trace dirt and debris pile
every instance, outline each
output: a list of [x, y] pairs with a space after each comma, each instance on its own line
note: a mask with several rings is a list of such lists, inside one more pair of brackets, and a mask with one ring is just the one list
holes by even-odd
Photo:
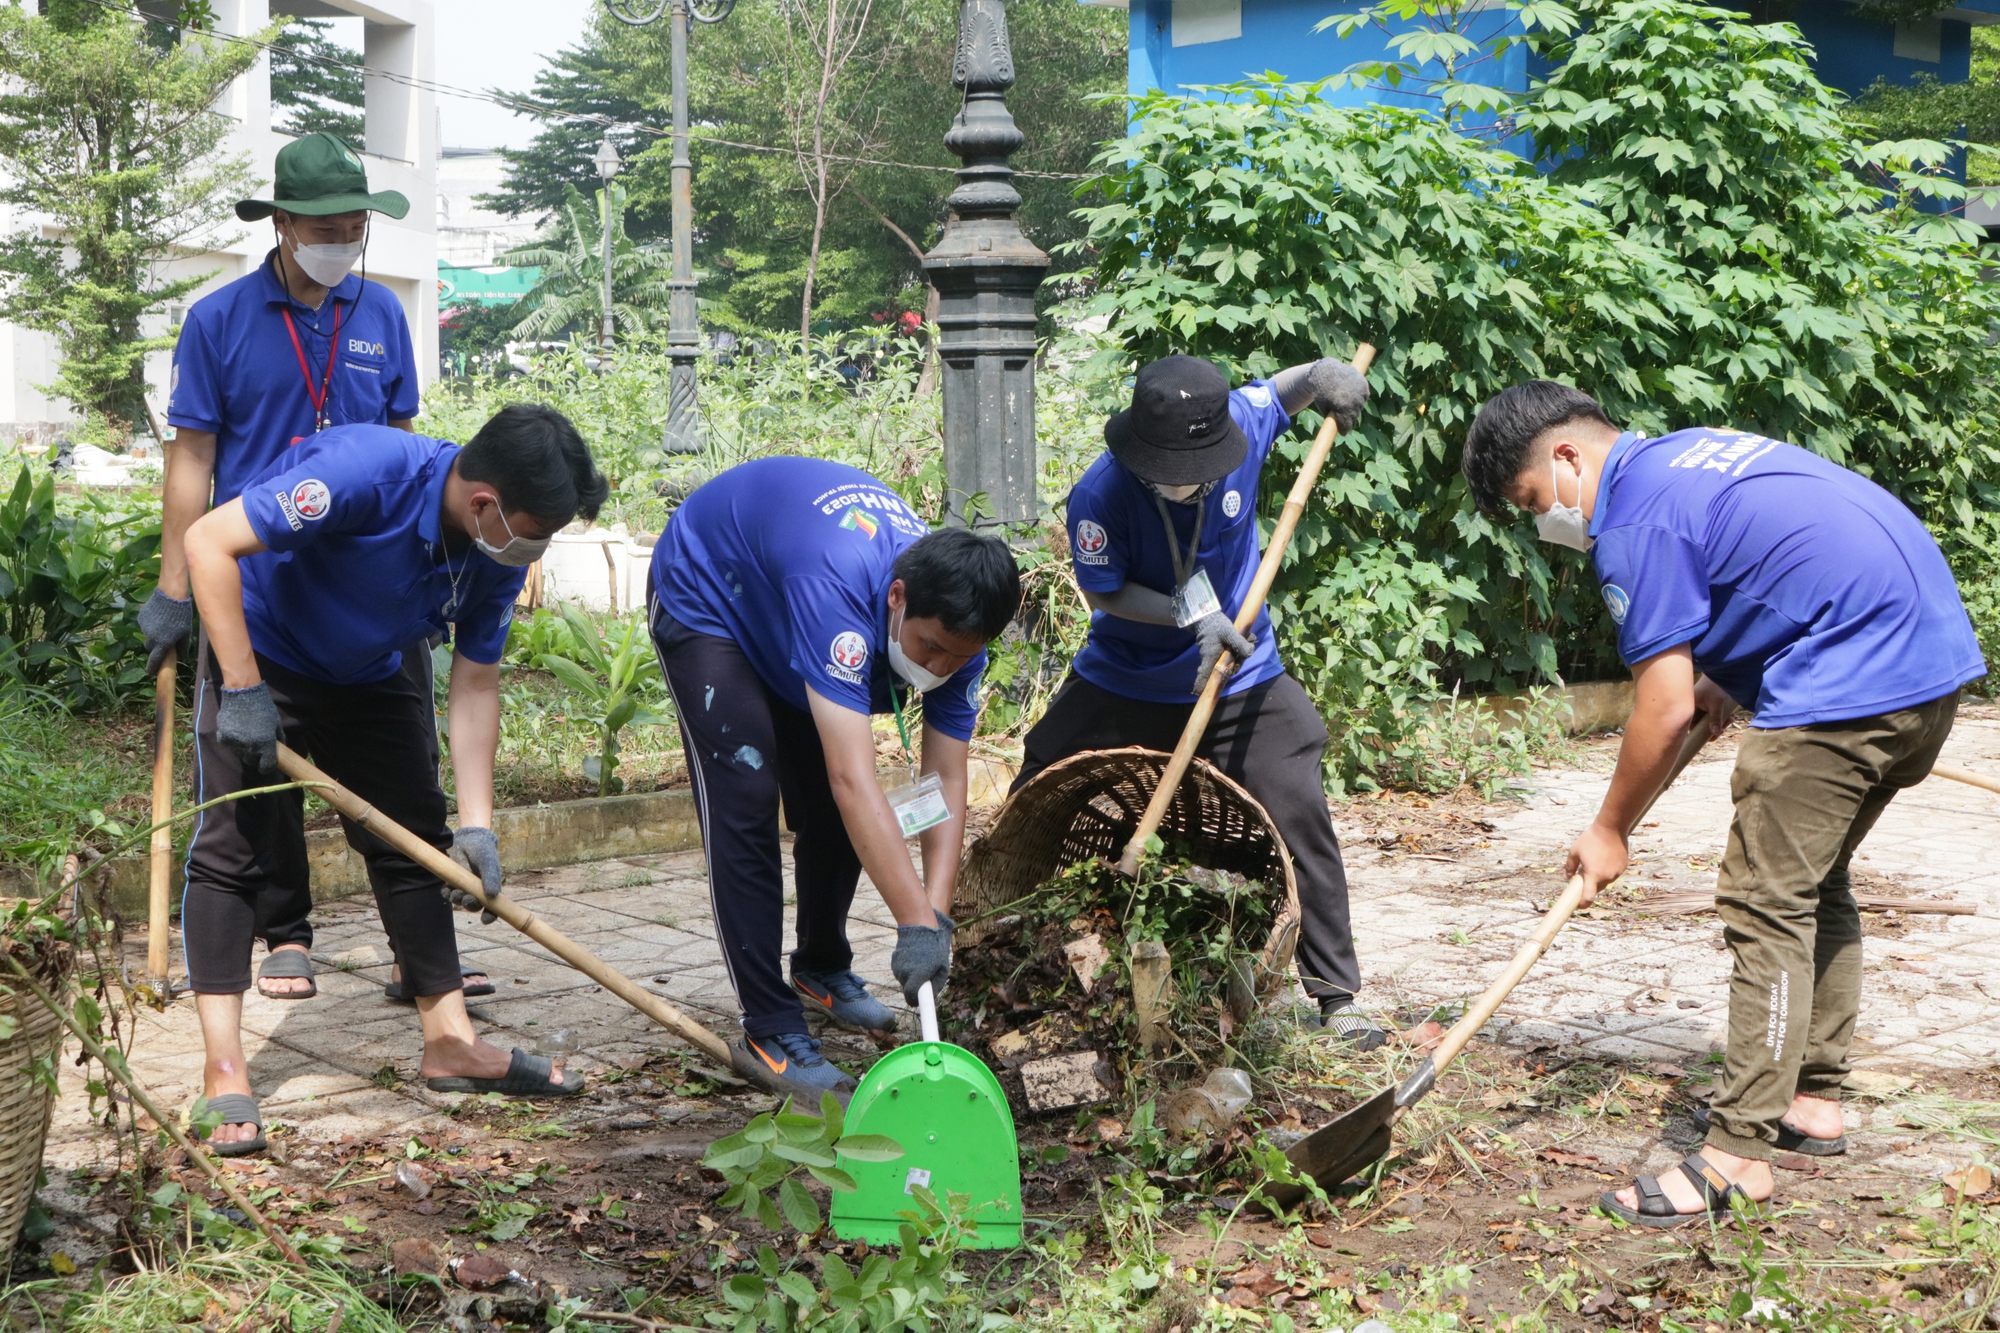
[[953, 1039], [979, 1054], [995, 1069], [1020, 1113], [1092, 1104], [1121, 1094], [1138, 1061], [1145, 1060], [1147, 1078], [1162, 1082], [1186, 1079], [1258, 1039], [1259, 1009], [1284, 989], [1280, 973], [1288, 962], [1290, 917], [1283, 894], [1237, 874], [1189, 865], [1148, 861], [1136, 881], [1093, 861], [1071, 867], [1010, 905], [956, 952], [945, 1023]]

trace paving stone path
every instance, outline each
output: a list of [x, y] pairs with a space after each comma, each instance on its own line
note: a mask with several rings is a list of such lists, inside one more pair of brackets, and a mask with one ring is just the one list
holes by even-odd
[[[1590, 818], [1608, 780], [1608, 748], [1599, 742], [1576, 768], [1537, 772], [1532, 795], [1473, 812], [1491, 826], [1471, 847], [1443, 856], [1398, 851], [1363, 837], [1375, 814], [1365, 801], [1335, 807], [1347, 849], [1368, 1005], [1422, 1008], [1477, 994], [1559, 889], [1561, 851]], [[1866, 941], [1867, 985], [1856, 1045], [1859, 1065], [1903, 1070], [1991, 1065], [2000, 1040], [2000, 797], [1936, 778], [1895, 801], [1863, 849], [1860, 865], [1876, 891], [1977, 901], [1979, 916], [1912, 916]], [[420, 1043], [415, 1011], [382, 998], [390, 958], [371, 902], [333, 904], [316, 917], [319, 997], [299, 1003], [246, 997], [246, 1044], [264, 1113], [318, 1140], [418, 1129], [456, 1099], [425, 1092], [415, 1080]], [[1657, 916], [1615, 906], [1574, 921], [1496, 1019], [1495, 1034], [1511, 1044], [1555, 1043], [1607, 1057], [1686, 1062], [1717, 1051], [1724, 1034], [1729, 963], [1714, 914]], [[604, 960], [728, 1032], [736, 1009], [716, 942], [699, 852], [601, 862], [511, 876], [507, 891]], [[470, 1003], [487, 1039], [532, 1050], [541, 1036], [566, 1028], [578, 1035], [583, 1069], [631, 1061], [674, 1043], [663, 1032], [505, 926], [458, 917], [462, 955], [491, 974], [499, 993]], [[1713, 757], [1691, 766], [1642, 831], [1629, 881], [1659, 892], [1711, 888], [1728, 826], [1731, 747], [1725, 739]], [[141, 1018], [131, 1063], [165, 1105], [182, 1106], [200, 1091], [201, 1046], [192, 1003], [183, 999], [166, 1013]], [[901, 1005], [888, 970], [894, 922], [865, 883], [852, 926], [858, 968], [888, 1003]], [[1947, 762], [2000, 775], [2000, 708], [1968, 710], [1944, 755]], [[49, 1148], [52, 1166], [79, 1167], [96, 1157], [80, 1086], [66, 1088]], [[384, 1065], [406, 1082], [384, 1088]]]

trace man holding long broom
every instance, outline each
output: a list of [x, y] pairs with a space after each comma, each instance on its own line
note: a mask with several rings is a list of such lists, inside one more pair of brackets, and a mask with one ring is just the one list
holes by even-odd
[[1329, 735], [1310, 698], [1277, 657], [1268, 615], [1260, 612], [1246, 639], [1233, 625], [1259, 566], [1258, 501], [1261, 472], [1274, 443], [1309, 405], [1351, 430], [1368, 396], [1367, 380], [1353, 366], [1333, 358], [1302, 364], [1233, 391], [1217, 366], [1190, 356], [1168, 356], [1138, 371], [1131, 408], [1110, 418], [1104, 431], [1107, 448], [1068, 495], [1067, 522], [1075, 578], [1094, 613], [1088, 640], [1045, 715], [1027, 735], [1017, 790], [1047, 766], [1080, 752], [1130, 746], [1171, 751], [1224, 650], [1237, 662], [1196, 753], [1245, 787], [1270, 815], [1293, 858], [1303, 916], [1296, 958], [1300, 977], [1327, 1033], [1366, 1052], [1388, 1039], [1354, 1002], [1361, 980], [1352, 940], [1345, 875], [1323, 788], [1321, 763]]
[[1848, 868], [1858, 846], [1896, 793], [1925, 779], [1952, 729], [1960, 687], [1986, 673], [1974, 631], [1937, 542], [1905, 505], [1872, 481], [1797, 447], [1743, 431], [1694, 427], [1651, 439], [1615, 426], [1595, 399], [1565, 384], [1536, 380], [1507, 389], [1483, 406], [1468, 433], [1461, 465], [1476, 503], [1489, 514], [1511, 506], [1534, 515], [1542, 540], [1589, 553], [1637, 690], [1609, 790], [1592, 824], [1570, 849], [1566, 874], [1582, 876], [1585, 905], [1627, 868], [1630, 830], [1668, 776], [1691, 724], [1716, 734], [1740, 704], [1755, 711], [1731, 778], [1735, 811], [1715, 895], [1732, 961], [1726, 1069], [1703, 1116], [1708, 1142], [1669, 1172], [1599, 1196], [1602, 1209], [1652, 1229], [1727, 1215], [1732, 1199], [1768, 1200], [1775, 1186], [1769, 1160], [1778, 1149], [1823, 1157], [1846, 1151], [1840, 1100], [1862, 985], [1862, 933]]
[[[212, 646], [201, 688], [215, 728], [198, 734], [205, 798], [280, 782], [276, 747], [282, 737], [393, 822], [467, 862], [491, 897], [501, 890], [501, 866], [491, 824], [493, 767], [499, 732], [498, 665], [526, 568], [575, 515], [594, 516], [609, 490], [580, 435], [561, 413], [519, 403], [501, 410], [462, 448], [381, 425], [340, 426], [317, 434], [189, 528], [185, 541], [192, 591]], [[304, 891], [307, 875], [302, 792], [240, 798], [208, 812], [190, 846], [183, 937], [206, 1050], [204, 1093], [223, 1121], [212, 1140], [221, 1156], [243, 1155], [265, 1144], [240, 1038], [241, 994], [249, 987], [252, 940], [270, 903], [266, 880]], [[348, 840], [364, 858], [384, 925], [419, 1013], [424, 1039], [423, 1074], [432, 1090], [552, 1097], [581, 1093], [583, 1080], [542, 1057], [501, 1051], [477, 1037], [467, 1013], [447, 895], [437, 877], [372, 834], [343, 819]], [[448, 629], [456, 639], [448, 710], [460, 827], [452, 832], [430, 745], [431, 697], [400, 672], [399, 650]]]

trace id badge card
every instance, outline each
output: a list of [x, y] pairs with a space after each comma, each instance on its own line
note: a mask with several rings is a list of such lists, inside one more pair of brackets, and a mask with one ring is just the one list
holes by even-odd
[[913, 838], [922, 832], [948, 820], [950, 816], [940, 776], [934, 772], [890, 789], [886, 796], [905, 838]]
[[1222, 609], [1205, 570], [1198, 570], [1176, 592], [1172, 601], [1177, 627], [1187, 628], [1208, 615], [1220, 613]]

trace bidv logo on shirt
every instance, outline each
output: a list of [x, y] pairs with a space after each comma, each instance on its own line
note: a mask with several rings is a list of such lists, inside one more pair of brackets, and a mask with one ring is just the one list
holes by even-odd
[[1108, 557], [1104, 553], [1108, 543], [1108, 535], [1101, 525], [1091, 520], [1082, 520], [1077, 527], [1075, 545], [1076, 558], [1081, 563], [1097, 565], [1108, 564]]
[[376, 357], [386, 357], [386, 349], [384, 344], [351, 337], [347, 345], [348, 353]]
[[306, 479], [287, 492], [281, 491], [275, 496], [279, 507], [293, 531], [302, 531], [304, 521], [314, 521], [323, 517], [331, 506], [331, 490], [319, 479]]
[[1602, 594], [1608, 610], [1615, 624], [1622, 626], [1630, 609], [1630, 598], [1627, 592], [1615, 584], [1605, 584], [1602, 589]]
[[862, 635], [854, 631], [845, 631], [836, 636], [831, 643], [826, 668], [829, 675], [852, 684], [864, 684], [860, 671], [868, 658], [868, 647]]
[[1242, 504], [1242, 499], [1239, 491], [1232, 489], [1223, 496], [1222, 507], [1225, 517], [1233, 519], [1239, 514]]

